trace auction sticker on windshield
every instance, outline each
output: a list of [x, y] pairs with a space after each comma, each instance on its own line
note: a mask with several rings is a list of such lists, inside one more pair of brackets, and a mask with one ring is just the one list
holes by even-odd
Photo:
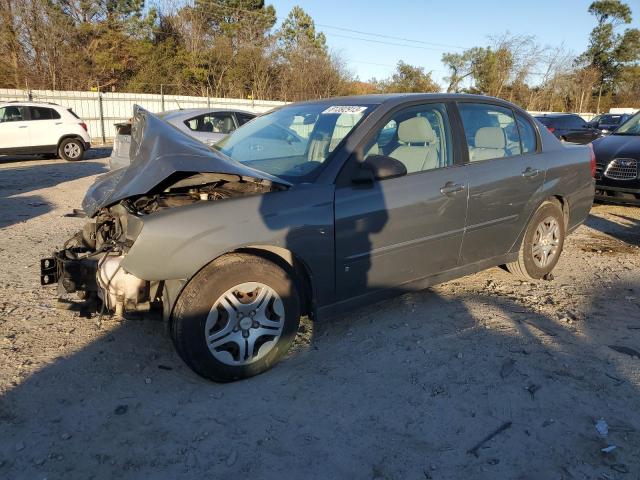
[[359, 114], [365, 111], [368, 108], [364, 106], [331, 106], [323, 111], [322, 114]]

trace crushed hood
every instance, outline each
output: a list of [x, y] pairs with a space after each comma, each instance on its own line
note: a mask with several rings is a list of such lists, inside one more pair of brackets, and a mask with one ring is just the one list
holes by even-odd
[[130, 156], [131, 162], [128, 167], [121, 168], [100, 176], [96, 180], [88, 190], [82, 203], [83, 209], [90, 218], [98, 209], [109, 206], [127, 198], [147, 194], [171, 176], [177, 173], [193, 174], [202, 173], [220, 174], [222, 179], [228, 179], [230, 175], [240, 180], [284, 186], [292, 186], [287, 181], [244, 165], [231, 159], [189, 136], [136, 104], [134, 111], [131, 138]]

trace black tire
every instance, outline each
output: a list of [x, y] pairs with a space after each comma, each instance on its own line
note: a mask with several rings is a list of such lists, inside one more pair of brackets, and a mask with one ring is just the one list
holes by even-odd
[[[256, 256], [245, 254], [228, 254], [211, 263], [194, 276], [183, 290], [176, 302], [171, 318], [171, 336], [177, 352], [189, 367], [203, 377], [220, 382], [227, 382], [250, 377], [261, 373], [271, 368], [287, 353], [297, 333], [300, 319], [300, 302], [295, 282], [289, 273], [273, 263]], [[251, 363], [241, 365], [229, 365], [216, 358], [209, 349], [205, 333], [207, 318], [212, 308], [224, 293], [245, 282], [259, 282], [271, 288], [280, 298], [284, 307], [284, 317], [281, 335], [272, 348], [267, 354]]]
[[[509, 272], [525, 280], [536, 280], [541, 279], [551, 272], [556, 265], [560, 257], [563, 248], [566, 231], [563, 213], [561, 207], [557, 201], [545, 201], [538, 209], [531, 219], [527, 227], [522, 243], [518, 252], [518, 259], [511, 263], [506, 264], [506, 267]], [[553, 218], [557, 223], [559, 230], [558, 243], [556, 253], [544, 267], [540, 267], [535, 261], [533, 252], [534, 238], [539, 225], [549, 218]]]
[[67, 161], [77, 161], [82, 160], [85, 150], [83, 142], [81, 140], [73, 138], [68, 138], [63, 140], [60, 144], [58, 149], [58, 153], [59, 157]]

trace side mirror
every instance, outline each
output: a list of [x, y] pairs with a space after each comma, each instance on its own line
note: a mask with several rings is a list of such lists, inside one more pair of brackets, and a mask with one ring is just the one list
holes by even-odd
[[405, 165], [401, 162], [391, 157], [383, 155], [369, 155], [361, 165], [354, 177], [352, 181], [358, 184], [371, 183], [375, 180], [381, 180], [399, 177], [408, 174]]

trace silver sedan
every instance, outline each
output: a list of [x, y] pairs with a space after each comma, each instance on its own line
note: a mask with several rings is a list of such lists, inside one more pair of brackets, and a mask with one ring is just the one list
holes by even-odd
[[[255, 113], [244, 111], [224, 109], [195, 108], [161, 112], [158, 116], [187, 134], [208, 145], [212, 145], [255, 117]], [[117, 131], [111, 156], [109, 162], [111, 170], [124, 167], [130, 164], [129, 150], [131, 141], [131, 122], [115, 124]]]

